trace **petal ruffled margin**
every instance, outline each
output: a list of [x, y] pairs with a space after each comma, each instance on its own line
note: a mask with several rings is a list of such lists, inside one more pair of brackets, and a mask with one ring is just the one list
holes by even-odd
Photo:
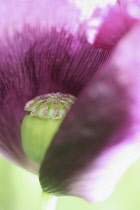
[[104, 200], [112, 193], [116, 184], [123, 174], [134, 161], [140, 157], [140, 128], [140, 96], [139, 92], [140, 88], [140, 44], [139, 40], [140, 32], [140, 24], [138, 24], [120, 41], [107, 65], [92, 79], [90, 83], [80, 96], [79, 100], [75, 104], [65, 119], [54, 139], [46, 155], [40, 170], [40, 180], [42, 187], [45, 192], [54, 193], [60, 195], [72, 195], [81, 197], [93, 202]]

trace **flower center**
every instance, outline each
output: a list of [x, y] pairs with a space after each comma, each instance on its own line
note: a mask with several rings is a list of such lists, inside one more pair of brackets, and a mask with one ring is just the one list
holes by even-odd
[[74, 103], [76, 99], [75, 97], [69, 94], [56, 93], [52, 93], [50, 94], [42, 95], [35, 98], [26, 103], [24, 109], [29, 112], [28, 113], [24, 118], [22, 122], [21, 129], [21, 133], [22, 143], [24, 151], [29, 158], [34, 161], [38, 163], [42, 162], [45, 154], [54, 136], [58, 130], [64, 118]]
[[76, 99], [75, 97], [69, 94], [56, 93], [52, 93], [50, 94], [42, 95], [35, 98], [26, 103], [25, 108], [26, 111], [30, 111], [30, 115], [33, 116], [37, 116], [41, 118], [47, 118], [58, 119], [62, 118], [66, 115], [70, 108], [73, 103], [74, 105], [74, 103]]

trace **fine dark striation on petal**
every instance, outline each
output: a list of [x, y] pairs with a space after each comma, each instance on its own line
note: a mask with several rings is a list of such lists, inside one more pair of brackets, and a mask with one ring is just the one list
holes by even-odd
[[1, 153], [2, 153], [23, 165], [29, 164], [23, 152], [20, 135], [20, 128], [22, 120], [25, 115], [24, 108], [25, 103], [36, 96], [53, 92], [69, 93], [78, 96], [79, 93], [85, 85], [101, 66], [109, 55], [109, 51], [93, 47], [82, 37], [77, 37], [72, 35], [67, 31], [63, 30], [57, 31], [54, 27], [52, 30], [42, 29], [38, 26], [31, 28], [28, 24], [19, 32], [15, 32], [12, 38], [6, 32], [4, 37], [1, 37], [0, 44], [0, 110], [1, 114], [0, 121], [0, 143]]
[[60, 195], [62, 194], [79, 196], [91, 201], [97, 201], [105, 199], [112, 192], [115, 185], [125, 171], [140, 155], [139, 127], [140, 121], [140, 101], [139, 97], [140, 81], [140, 74], [139, 70], [140, 66], [140, 46], [139, 42], [140, 28], [140, 24], [138, 27], [133, 29], [119, 44], [111, 58], [109, 63], [96, 74], [96, 77], [91, 80], [89, 85], [83, 90], [79, 97], [79, 99], [72, 108], [70, 112], [65, 119], [55, 137], [46, 155], [40, 170], [40, 181], [44, 191]]

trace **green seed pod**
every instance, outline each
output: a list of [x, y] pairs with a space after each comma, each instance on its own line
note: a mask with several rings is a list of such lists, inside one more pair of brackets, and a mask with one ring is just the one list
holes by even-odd
[[24, 151], [29, 158], [33, 161], [38, 163], [42, 162], [45, 154], [54, 136], [58, 130], [63, 120], [70, 108], [73, 103], [75, 102], [76, 98], [69, 94], [54, 93], [50, 94], [39, 96], [33, 99], [26, 103], [25, 108], [25, 110], [30, 112], [24, 117], [21, 127], [21, 133], [22, 143]]

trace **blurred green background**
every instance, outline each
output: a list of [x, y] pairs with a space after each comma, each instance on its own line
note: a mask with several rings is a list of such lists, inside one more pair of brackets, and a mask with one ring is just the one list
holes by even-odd
[[[42, 210], [42, 194], [40, 186], [37, 177], [2, 158], [0, 158], [0, 210]], [[114, 192], [109, 199], [103, 202], [96, 204], [87, 203], [87, 202], [81, 199], [72, 197], [60, 197], [57, 202], [56, 210], [140, 210], [140, 179], [139, 181], [140, 175], [140, 160], [138, 160], [125, 174], [118, 184]], [[52, 210], [50, 206], [48, 210]]]

